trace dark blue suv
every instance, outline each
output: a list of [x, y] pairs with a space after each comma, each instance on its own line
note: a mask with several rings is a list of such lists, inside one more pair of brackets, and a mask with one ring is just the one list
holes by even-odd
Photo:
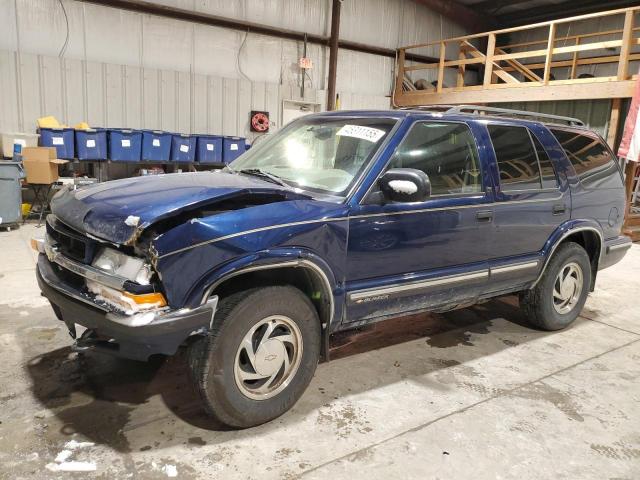
[[625, 204], [622, 177], [614, 155], [600, 136], [584, 127], [579, 120], [480, 107], [456, 107], [425, 111], [344, 111], [305, 116], [255, 146], [222, 171], [178, 174], [121, 180], [59, 192], [53, 200], [45, 238], [33, 242], [40, 253], [37, 272], [40, 288], [75, 339], [77, 324], [86, 328], [73, 347], [79, 351], [94, 349], [144, 361], [155, 354], [171, 355], [185, 345], [194, 382], [208, 412], [226, 425], [243, 428], [269, 421], [289, 409], [308, 386], [320, 358], [328, 360], [329, 336], [337, 331], [417, 311], [457, 309], [491, 297], [519, 292], [520, 303], [533, 326], [550, 331], [566, 327], [577, 317], [594, 286], [598, 270], [620, 261], [631, 242], [620, 234]]

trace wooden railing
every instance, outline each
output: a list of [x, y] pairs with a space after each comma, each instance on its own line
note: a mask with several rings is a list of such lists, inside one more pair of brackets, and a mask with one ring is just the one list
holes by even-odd
[[[396, 67], [396, 81], [393, 98], [394, 106], [403, 107], [434, 104], [483, 103], [605, 98], [622, 98], [631, 96], [635, 77], [629, 68], [630, 62], [640, 60], [640, 25], [636, 27], [640, 7], [632, 7], [507, 29], [498, 30], [398, 48]], [[606, 17], [618, 22], [624, 27], [580, 34], [557, 35], [559, 30], [568, 30], [579, 22], [592, 22], [597, 26], [597, 20]], [[412, 54], [435, 55], [439, 62], [421, 63], [406, 60]], [[544, 34], [543, 40], [509, 42], [515, 35]], [[610, 70], [604, 74], [578, 74], [584, 66]], [[474, 72], [468, 72], [470, 64], [475, 66]]]

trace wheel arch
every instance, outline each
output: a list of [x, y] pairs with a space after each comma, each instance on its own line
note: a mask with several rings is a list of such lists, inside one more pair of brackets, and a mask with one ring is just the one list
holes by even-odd
[[576, 243], [583, 247], [589, 256], [591, 267], [591, 279], [590, 292], [594, 289], [599, 262], [602, 254], [604, 243], [604, 238], [600, 229], [595, 225], [590, 222], [577, 222], [563, 228], [560, 228], [548, 243], [543, 267], [536, 280], [531, 286], [532, 289], [539, 282], [556, 250], [562, 243], [572, 242]]
[[336, 298], [334, 294], [335, 278], [332, 271], [323, 261], [312, 254], [306, 253], [279, 252], [280, 255], [273, 256], [273, 251], [270, 257], [264, 258], [258, 258], [246, 259], [244, 263], [233, 268], [227, 268], [225, 272], [218, 274], [212, 282], [205, 289], [202, 298], [202, 302], [206, 302], [212, 295], [218, 295], [221, 299], [243, 289], [281, 285], [291, 285], [302, 291], [309, 299], [316, 309], [321, 324], [323, 341], [321, 347], [323, 359], [328, 359], [328, 339], [332, 322], [336, 313]]

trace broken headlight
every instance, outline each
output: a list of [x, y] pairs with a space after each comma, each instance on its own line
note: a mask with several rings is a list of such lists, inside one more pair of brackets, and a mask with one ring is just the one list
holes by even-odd
[[153, 273], [150, 266], [141, 258], [130, 256], [112, 248], [103, 248], [98, 254], [92, 262], [92, 266], [99, 269], [125, 278], [141, 285], [149, 285]]

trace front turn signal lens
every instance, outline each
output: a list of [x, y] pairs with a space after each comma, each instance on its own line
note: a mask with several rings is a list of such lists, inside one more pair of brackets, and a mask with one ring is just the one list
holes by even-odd
[[158, 307], [163, 307], [167, 305], [166, 300], [162, 293], [157, 292], [145, 294], [135, 294], [127, 292], [123, 292], [124, 296], [132, 300], [139, 305], [145, 305], [152, 304]]
[[30, 245], [33, 250], [39, 253], [45, 253], [44, 243], [44, 239], [42, 238], [36, 238], [34, 237], [30, 239]]

